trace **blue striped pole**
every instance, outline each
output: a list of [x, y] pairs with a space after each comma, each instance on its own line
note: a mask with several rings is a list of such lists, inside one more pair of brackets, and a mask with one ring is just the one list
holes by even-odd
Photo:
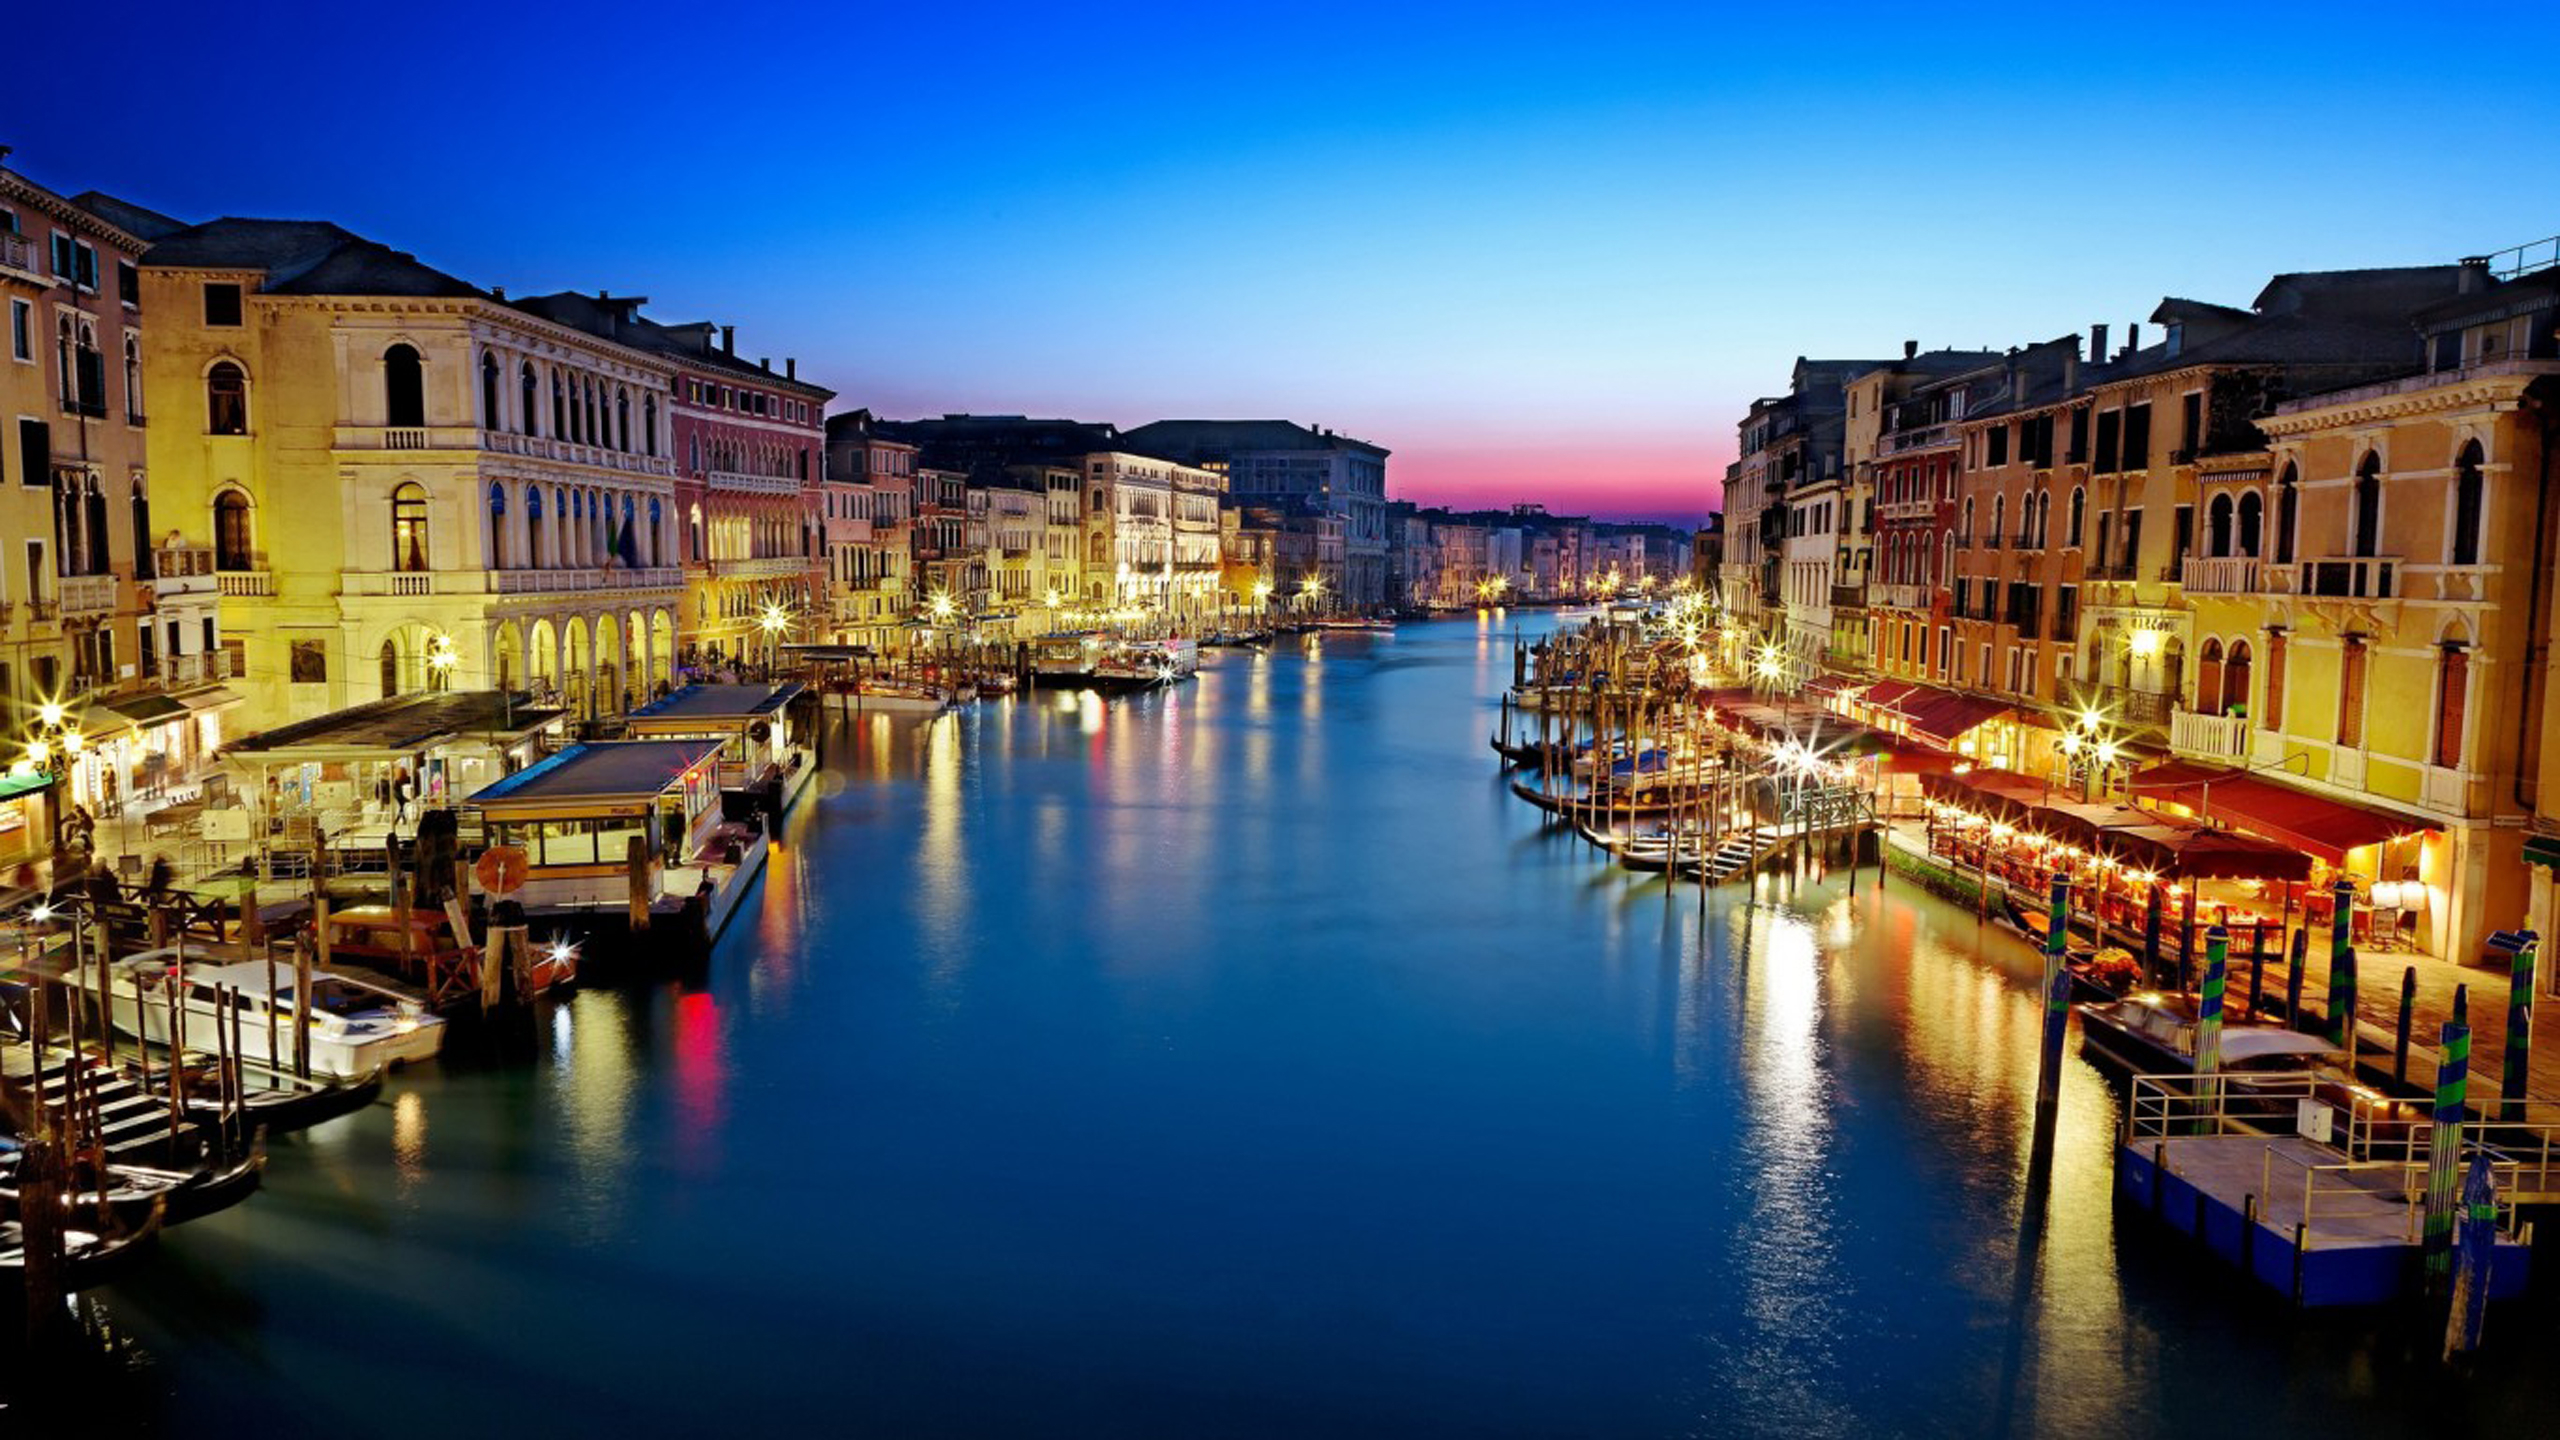
[[2200, 987], [2194, 1061], [2196, 1075], [2200, 1079], [2220, 1069], [2224, 1001], [2227, 982], [2228, 937], [2224, 927], [2216, 923], [2207, 930], [2205, 942], [2205, 966]]
[[2463, 1183], [2460, 1198], [2461, 1219], [2446, 1340], [2446, 1358], [2476, 1349], [2481, 1341], [2495, 1249], [2497, 1206], [2489, 1156], [2476, 1153]]
[[2510, 1122], [2523, 1122], [2526, 1117], [2526, 1097], [2528, 1090], [2538, 939], [2534, 932], [2527, 931], [2512, 960], [2511, 983], [2501, 1079], [2502, 1118]]
[[2423, 1222], [2425, 1272], [2430, 1288], [2439, 1288], [2449, 1273], [2455, 1191], [2465, 1116], [2470, 1035], [2467, 1025], [2448, 1023], [2443, 1027], [2438, 1067], [2436, 1100], [2429, 1140], [2429, 1163]]
[[2350, 944], [2354, 884], [2343, 876], [2334, 883], [2330, 968], [2328, 978], [2329, 1004], [2329, 1041], [2347, 1050], [2346, 1070], [2351, 1077], [2355, 1072], [2355, 1020], [2357, 996], [2357, 970], [2355, 953]]
[[2039, 1138], [2050, 1138], [2058, 1092], [2063, 1044], [2073, 983], [2062, 962], [2067, 934], [2071, 882], [2066, 872], [2058, 871], [2051, 878], [2046, 964], [2042, 993], [2045, 1003], [2042, 1023], [2035, 1120], [2035, 1129]]
[[2067, 872], [2059, 869], [2052, 874], [2049, 885], [2048, 928], [2045, 949], [2044, 989], [2050, 990], [2054, 977], [2063, 972], [2067, 949], [2071, 881]]

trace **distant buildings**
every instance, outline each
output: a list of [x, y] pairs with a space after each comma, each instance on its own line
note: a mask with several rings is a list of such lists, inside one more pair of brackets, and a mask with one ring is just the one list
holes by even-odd
[[1320, 428], [1276, 420], [1163, 420], [1134, 428], [1124, 439], [1133, 449], [1224, 472], [1227, 492], [1237, 504], [1267, 506], [1290, 518], [1337, 517], [1341, 528], [1341, 558], [1336, 568], [1322, 570], [1317, 578], [1348, 605], [1372, 608], [1389, 602], [1385, 472], [1388, 450]]

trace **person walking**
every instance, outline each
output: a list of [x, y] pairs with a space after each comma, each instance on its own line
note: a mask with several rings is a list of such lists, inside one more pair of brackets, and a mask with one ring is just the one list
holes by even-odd
[[409, 772], [404, 768], [398, 774], [394, 782], [395, 825], [406, 823], [410, 806], [416, 794], [415, 784]]

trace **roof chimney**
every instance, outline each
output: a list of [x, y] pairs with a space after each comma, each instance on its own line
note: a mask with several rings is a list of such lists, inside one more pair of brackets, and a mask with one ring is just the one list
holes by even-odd
[[2096, 364], [2104, 363], [2108, 354], [2109, 325], [2098, 323], [2091, 326], [2090, 335], [2090, 355], [2091, 363]]
[[490, 291], [493, 298], [502, 302], [506, 300], [506, 293], [503, 286], [493, 286]]
[[785, 364], [785, 378], [796, 380], [796, 357], [786, 357]]
[[731, 325], [721, 325], [720, 330], [722, 341], [722, 353], [731, 355], [735, 355], [734, 344], [735, 327]]
[[2457, 294], [2470, 294], [2485, 289], [2491, 278], [2489, 258], [2484, 256], [2462, 257], [2459, 263], [2460, 269], [2457, 279]]
[[759, 357], [757, 366], [761, 369], [769, 372], [771, 368], [770, 357]]
[[2066, 398], [2076, 392], [2078, 386], [2080, 358], [2079, 339], [2076, 335], [2071, 338], [2071, 349], [2064, 353], [2062, 361], [2062, 393]]
[[1908, 361], [1916, 357], [1918, 350], [1918, 342], [1914, 339], [1906, 339], [1903, 343], [1903, 358]]
[[2140, 349], [2139, 337], [2140, 333], [2139, 323], [2132, 323], [2127, 326], [2125, 352], [2128, 356], [2136, 352]]

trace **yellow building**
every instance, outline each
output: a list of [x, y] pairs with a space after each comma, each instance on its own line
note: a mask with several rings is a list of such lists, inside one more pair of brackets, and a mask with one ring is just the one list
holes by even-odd
[[525, 312], [478, 288], [327, 223], [224, 219], [176, 231], [149, 248], [140, 271], [142, 306], [153, 318], [143, 383], [159, 401], [148, 454], [164, 485], [157, 520], [212, 557], [226, 630], [243, 652], [248, 727], [256, 728], [393, 694], [429, 689], [532, 688], [584, 716], [623, 709], [670, 678], [683, 577], [677, 568], [667, 399], [675, 367], [667, 360]]
[[2328, 812], [2303, 844], [2358, 883], [2360, 929], [2378, 943], [2401, 942], [2456, 959], [2475, 959], [2490, 932], [2524, 926], [2532, 897], [2522, 854], [2540, 738], [2531, 731], [2535, 596], [2549, 587], [2548, 407], [2555, 396], [2549, 281], [2543, 281], [2538, 335], [2513, 312], [2517, 298], [2475, 266], [2463, 271], [2457, 293], [2415, 310], [2431, 365], [2419, 373], [2286, 401], [2256, 421], [2267, 448], [2207, 457], [2196, 466], [2196, 546], [2182, 566], [2191, 624], [2192, 689], [2173, 720], [2172, 745], [2181, 755], [2243, 768], [2288, 791], [2355, 804], [2357, 812]]
[[[70, 801], [103, 820], [185, 787], [218, 745], [221, 701], [205, 682], [221, 678], [224, 662], [205, 585], [160, 553], [144, 438], [152, 407], [144, 367], [144, 307], [135, 261], [148, 241], [136, 228], [166, 221], [95, 197], [68, 198], [0, 168], [0, 299], [8, 308], [8, 353], [0, 362], [0, 407], [11, 418], [0, 455], [0, 698], [7, 713], [8, 763], [21, 772], [0, 782], [0, 860], [43, 856], [51, 847], [50, 819], [29, 779], [59, 769]], [[41, 766], [28, 746], [43, 746]]]

